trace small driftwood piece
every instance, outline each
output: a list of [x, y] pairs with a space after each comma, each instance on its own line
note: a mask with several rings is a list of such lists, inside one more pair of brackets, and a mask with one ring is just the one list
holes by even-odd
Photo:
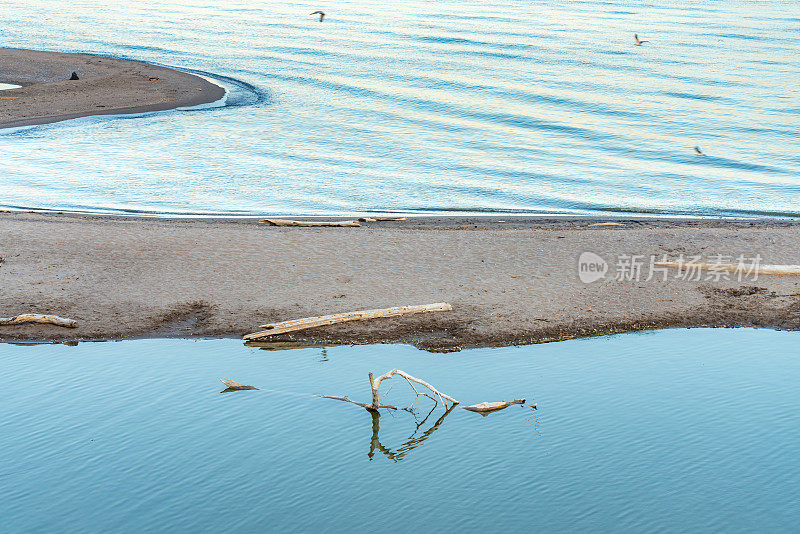
[[359, 227], [360, 223], [357, 221], [300, 221], [290, 220], [268, 219], [261, 219], [259, 223], [273, 226], [294, 227]]
[[674, 267], [680, 269], [699, 269], [720, 272], [720, 271], [738, 274], [767, 275], [787, 275], [800, 276], [800, 265], [749, 265], [734, 263], [689, 262], [655, 262], [655, 265], [669, 267]]
[[524, 404], [526, 399], [517, 399], [510, 402], [506, 401], [496, 402], [484, 402], [464, 407], [464, 409], [484, 415], [488, 415], [490, 413], [504, 409], [513, 404]]
[[219, 380], [226, 386], [227, 390], [231, 391], [238, 390], [258, 390], [259, 388], [253, 386], [245, 385], [231, 379], [226, 379], [220, 378]]
[[359, 321], [380, 318], [392, 317], [411, 314], [444, 311], [452, 311], [452, 305], [445, 303], [437, 303], [424, 305], [395, 307], [383, 309], [368, 310], [297, 319], [259, 326], [265, 330], [245, 335], [244, 340], [252, 340], [295, 331], [353, 321]]
[[406, 221], [408, 217], [363, 217], [358, 219], [358, 221], [363, 222], [369, 222], [390, 221]]
[[22, 314], [14, 317], [4, 318], [0, 318], [0, 325], [14, 325], [32, 322], [35, 323], [51, 324], [62, 327], [73, 328], [77, 327], [77, 321], [53, 315], [31, 314]]

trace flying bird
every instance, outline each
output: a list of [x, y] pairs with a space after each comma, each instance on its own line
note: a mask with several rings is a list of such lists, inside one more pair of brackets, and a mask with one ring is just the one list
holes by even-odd
[[319, 15], [319, 21], [322, 22], [325, 16], [325, 13], [321, 11], [316, 11], [310, 14], [313, 15]]
[[644, 41], [640, 41], [639, 37], [638, 39], [638, 34], [636, 34], [634, 35], [635, 41], [635, 45], [638, 46], [642, 46], [643, 43], [647, 43], [650, 42], [646, 40]]
[[699, 146], [695, 146], [694, 149], [694, 150], [698, 156], [706, 156], [706, 154], [702, 152], [702, 151]]

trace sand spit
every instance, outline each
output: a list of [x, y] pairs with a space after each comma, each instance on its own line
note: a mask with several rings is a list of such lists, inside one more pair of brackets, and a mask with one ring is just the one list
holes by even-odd
[[[0, 128], [16, 127], [56, 122], [86, 116], [151, 112], [210, 103], [221, 99], [224, 95], [224, 89], [200, 77], [187, 73], [141, 62], [90, 55], [15, 49], [0, 49], [0, 82], [19, 85], [23, 87], [1, 91], [0, 96]], [[74, 71], [78, 76], [79, 80], [69, 80]]]
[[[66, 329], [45, 325], [0, 326], [0, 339], [8, 341], [58, 341], [163, 336], [243, 336], [261, 324], [308, 316], [402, 305], [449, 301], [454, 311], [323, 327], [296, 333], [295, 340], [345, 343], [406, 342], [432, 349], [539, 342], [616, 332], [678, 326], [754, 326], [800, 329], [800, 277], [762, 276], [756, 281], [719, 279], [687, 280], [658, 274], [648, 281], [646, 265], [639, 280], [616, 280], [615, 269], [619, 257], [660, 255], [761, 255], [765, 264], [799, 264], [800, 225], [792, 222], [624, 220], [621, 226], [586, 226], [599, 221], [575, 219], [425, 218], [406, 221], [369, 223], [359, 228], [279, 228], [260, 225], [254, 220], [175, 220], [26, 213], [0, 213], [0, 315], [50, 313], [78, 320], [78, 328]], [[610, 262], [605, 278], [587, 284], [578, 279], [578, 257], [589, 250]]]

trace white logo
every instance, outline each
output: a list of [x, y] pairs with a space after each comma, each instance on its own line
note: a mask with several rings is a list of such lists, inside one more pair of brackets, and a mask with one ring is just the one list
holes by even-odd
[[604, 278], [608, 270], [608, 264], [602, 257], [592, 252], [584, 252], [579, 256], [578, 263], [578, 273], [581, 281], [588, 284]]

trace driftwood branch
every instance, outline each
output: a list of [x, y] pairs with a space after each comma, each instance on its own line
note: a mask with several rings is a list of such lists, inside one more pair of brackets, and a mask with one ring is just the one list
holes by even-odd
[[[450, 401], [454, 407], [459, 401], [439, 391], [427, 382], [412, 376], [400, 370], [394, 369], [376, 378], [372, 372], [368, 372], [372, 397], [371, 403], [364, 403], [353, 401], [345, 396], [317, 395], [319, 397], [337, 400], [354, 404], [370, 411], [376, 412], [378, 409], [385, 408], [397, 410], [397, 406], [381, 405], [379, 397], [379, 389], [380, 383], [384, 380], [390, 379], [396, 375], [403, 377], [409, 384], [417, 396], [427, 396], [433, 400], [438, 404], [436, 397], [440, 398], [446, 409], [447, 405], [446, 401]], [[432, 392], [433, 397], [427, 394], [419, 392], [411, 382], [424, 386]], [[411, 411], [410, 407], [403, 410]]]
[[680, 269], [699, 269], [720, 272], [720, 271], [750, 275], [789, 275], [800, 276], [800, 265], [747, 265], [731, 263], [689, 262], [655, 262], [654, 264], [659, 266], [672, 267]]
[[244, 340], [252, 340], [295, 331], [347, 322], [399, 316], [404, 315], [452, 310], [452, 305], [445, 303], [437, 303], [424, 305], [395, 307], [383, 309], [366, 310], [322, 316], [310, 317], [269, 324], [259, 325], [266, 330], [244, 335]]
[[389, 221], [406, 221], [408, 217], [363, 217], [358, 219], [358, 221], [363, 222], [368, 222]]
[[271, 226], [294, 227], [359, 227], [360, 223], [357, 221], [300, 221], [290, 220], [268, 219], [263, 219], [258, 222], [262, 224], [267, 224]]
[[[390, 379], [395, 375], [399, 375], [406, 379], [409, 383], [414, 382], [427, 388], [435, 395], [441, 398], [446, 407], [445, 400], [448, 400], [455, 405], [460, 403], [455, 399], [440, 392], [430, 384], [422, 380], [412, 376], [401, 370], [394, 369], [374, 379], [373, 372], [368, 373], [372, 395], [372, 403], [366, 408], [374, 410], [380, 408], [379, 395], [379, 389], [380, 383], [384, 380]], [[412, 387], [416, 393], [416, 388]]]
[[14, 325], [32, 322], [35, 323], [51, 324], [62, 327], [73, 328], [77, 327], [77, 321], [53, 315], [29, 314], [22, 314], [14, 317], [6, 318], [0, 318], [0, 325]]

